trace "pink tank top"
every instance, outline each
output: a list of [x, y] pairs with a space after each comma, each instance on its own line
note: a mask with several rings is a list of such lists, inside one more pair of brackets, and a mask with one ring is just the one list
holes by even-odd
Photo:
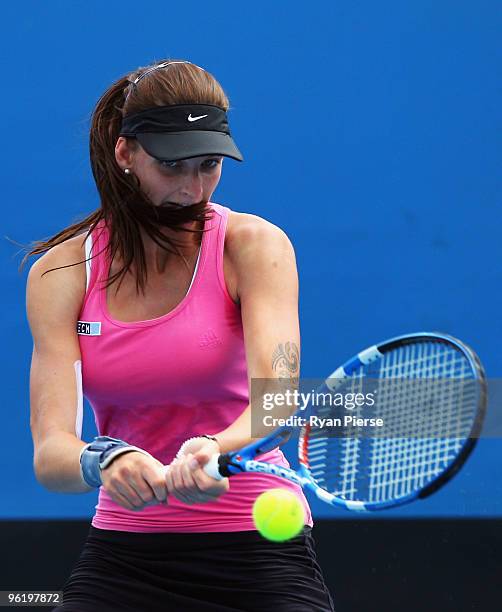
[[[185, 297], [172, 311], [155, 319], [133, 322], [122, 322], [114, 319], [108, 311], [103, 279], [107, 279], [110, 265], [108, 249], [100, 253], [108, 243], [108, 229], [102, 220], [87, 239], [86, 250], [94, 256], [87, 265], [87, 289], [77, 328], [82, 359], [82, 375], [83, 393], [93, 408], [98, 434], [116, 437], [146, 450], [164, 464], [170, 463], [183, 441], [199, 434], [213, 434], [226, 428], [242, 413], [249, 403], [244, 339], [240, 308], [230, 297], [224, 281], [223, 260], [225, 232], [229, 208], [211, 202], [212, 219], [207, 222], [192, 283]], [[312, 525], [311, 513], [302, 491], [298, 486], [273, 476], [252, 473], [233, 476], [230, 480], [230, 490], [216, 501], [203, 504], [186, 505], [171, 497], [166, 505], [149, 506], [138, 512], [128, 510], [115, 503], [101, 486], [92, 526], [102, 529], [137, 532], [221, 532], [254, 530], [252, 506], [256, 498], [267, 489], [281, 487], [292, 490], [301, 498], [305, 510], [306, 524]], [[281, 450], [276, 449], [259, 457], [269, 462], [289, 466]]]

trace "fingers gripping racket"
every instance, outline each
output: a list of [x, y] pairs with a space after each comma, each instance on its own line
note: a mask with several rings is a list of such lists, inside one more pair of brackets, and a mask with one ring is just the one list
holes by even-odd
[[340, 418], [340, 406], [310, 405], [302, 412], [303, 425], [300, 430], [298, 450], [300, 467], [298, 471], [266, 462], [256, 461], [256, 457], [277, 447], [287, 440], [293, 431], [292, 427], [279, 427], [269, 435], [236, 451], [213, 456], [203, 469], [212, 477], [218, 479], [246, 472], [261, 472], [284, 478], [312, 491], [318, 498], [329, 504], [352, 510], [373, 511], [400, 505], [428, 496], [445, 484], [463, 465], [475, 445], [481, 429], [486, 409], [487, 388], [484, 371], [479, 359], [472, 349], [453, 337], [436, 333], [418, 333], [397, 337], [364, 350], [335, 370], [315, 392], [321, 394], [358, 390], [367, 379], [375, 380], [376, 389], [374, 404], [360, 407], [353, 411], [360, 418], [379, 417], [383, 421], [401, 423], [401, 429], [385, 432], [384, 437], [369, 436], [363, 427], [344, 427], [335, 435], [324, 426], [312, 424], [312, 416]]

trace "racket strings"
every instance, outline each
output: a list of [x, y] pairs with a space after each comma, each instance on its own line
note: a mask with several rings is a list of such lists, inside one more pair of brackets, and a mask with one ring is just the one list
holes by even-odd
[[[377, 362], [360, 368], [342, 384], [345, 393], [364, 392], [365, 380], [372, 377], [377, 381], [375, 405], [371, 406], [357, 406], [349, 413], [357, 417], [381, 418], [385, 425], [385, 437], [370, 436], [366, 428], [355, 426], [335, 428], [336, 436], [332, 426], [312, 428], [304, 445], [310, 471], [317, 484], [329, 492], [346, 499], [380, 502], [406, 495], [421, 489], [443, 472], [457, 456], [470, 433], [476, 413], [478, 388], [470, 365], [462, 353], [442, 343], [424, 342], [402, 346], [386, 354]], [[324, 417], [341, 413], [339, 408], [323, 406], [317, 409], [317, 414]]]

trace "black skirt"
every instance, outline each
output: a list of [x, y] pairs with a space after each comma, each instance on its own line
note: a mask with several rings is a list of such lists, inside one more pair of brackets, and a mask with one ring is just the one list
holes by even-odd
[[63, 589], [63, 603], [52, 610], [70, 612], [158, 612], [268, 612], [334, 612], [333, 603], [316, 559], [311, 529], [307, 525], [299, 536], [284, 543], [275, 543], [265, 540], [256, 531], [204, 533], [143, 533], [102, 530], [91, 526], [83, 551]]

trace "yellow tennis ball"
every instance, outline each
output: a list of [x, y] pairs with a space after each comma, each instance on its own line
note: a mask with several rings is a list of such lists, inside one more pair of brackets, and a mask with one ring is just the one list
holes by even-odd
[[305, 517], [304, 510], [300, 500], [296, 494], [289, 490], [280, 488], [275, 488], [262, 493], [255, 501], [253, 507], [253, 517], [255, 525], [260, 534], [267, 539], [277, 542], [282, 542], [294, 537], [301, 531], [304, 525]]

